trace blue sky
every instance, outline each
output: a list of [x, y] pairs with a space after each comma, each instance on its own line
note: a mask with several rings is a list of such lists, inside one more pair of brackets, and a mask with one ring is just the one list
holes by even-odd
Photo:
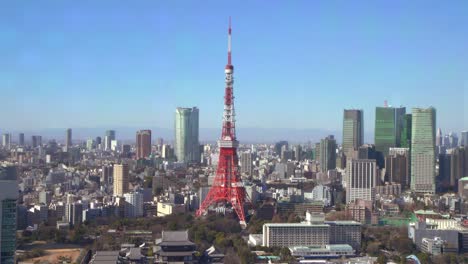
[[235, 90], [238, 127], [285, 128], [319, 128], [341, 130], [343, 108], [364, 108], [366, 131], [373, 131], [375, 106], [381, 106], [386, 99], [391, 105], [411, 107], [437, 107], [437, 124], [445, 130], [461, 131], [468, 128], [468, 1], [171, 1], [27, 1], [3, 1], [0, 10], [0, 91], [3, 99], [0, 105], [0, 129], [27, 129], [73, 127], [152, 126], [171, 128], [176, 106], [198, 106], [200, 110], [200, 126], [207, 128], [221, 127], [228, 17], [233, 16], [233, 63], [235, 67]]

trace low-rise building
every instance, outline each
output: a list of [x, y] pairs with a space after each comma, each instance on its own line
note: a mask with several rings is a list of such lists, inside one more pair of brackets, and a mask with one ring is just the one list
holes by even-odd
[[347, 244], [357, 251], [360, 249], [361, 241], [361, 223], [353, 221], [324, 221], [324, 214], [312, 214], [307, 212], [306, 217], [306, 221], [301, 223], [268, 223], [263, 225], [263, 246], [270, 247], [275, 246], [284, 247], [307, 246], [324, 247], [331, 244]]

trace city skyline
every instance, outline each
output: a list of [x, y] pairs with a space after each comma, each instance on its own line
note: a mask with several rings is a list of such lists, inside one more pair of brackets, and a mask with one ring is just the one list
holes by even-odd
[[[127, 4], [87, 3], [54, 5], [45, 1], [27, 6], [13, 3], [7, 3], [0, 28], [5, 33], [0, 52], [5, 59], [0, 62], [1, 87], [4, 97], [13, 98], [0, 106], [1, 132], [40, 129], [76, 127], [111, 127], [119, 126], [172, 128], [172, 110], [180, 106], [200, 108], [200, 128], [218, 128], [222, 121], [218, 110], [222, 109], [223, 79], [219, 77], [227, 46], [223, 41], [226, 18], [231, 14], [233, 18], [235, 64], [238, 68], [236, 83], [238, 128], [281, 128], [341, 130], [343, 109], [364, 109], [365, 133], [374, 132], [375, 106], [382, 106], [385, 99], [393, 106], [416, 107], [436, 107], [438, 115], [438, 127], [459, 133], [466, 128], [467, 99], [465, 69], [467, 65], [465, 47], [468, 20], [461, 11], [466, 3], [458, 2], [452, 5], [426, 6], [423, 2], [407, 3], [397, 2], [361, 6], [357, 4], [343, 5], [301, 2], [294, 6], [271, 4], [271, 14], [260, 13], [262, 5], [250, 3], [251, 12], [240, 11], [248, 4], [244, 3], [232, 9], [225, 8], [227, 3], [212, 3], [195, 15], [170, 3], [142, 3], [129, 10]], [[346, 95], [351, 89], [356, 96], [351, 101]], [[202, 13], [220, 9], [211, 17]], [[38, 118], [38, 114], [55, 117], [50, 119]], [[29, 96], [16, 97], [18, 90]], [[389, 15], [400, 18], [389, 23]], [[109, 12], [90, 12], [107, 8]], [[143, 108], [145, 116], [136, 111]], [[423, 7], [428, 8], [423, 12], [417, 10]], [[274, 105], [273, 110], [265, 104]]]

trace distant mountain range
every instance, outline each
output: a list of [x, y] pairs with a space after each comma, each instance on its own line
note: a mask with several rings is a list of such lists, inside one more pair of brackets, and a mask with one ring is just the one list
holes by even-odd
[[[316, 129], [302, 129], [280, 128], [237, 128], [237, 138], [242, 143], [272, 143], [281, 140], [286, 140], [292, 143], [303, 143], [308, 141], [317, 142], [328, 135], [334, 135], [338, 142], [341, 142], [341, 131], [336, 130]], [[153, 140], [161, 137], [167, 142], [172, 142], [174, 137], [174, 129], [155, 127], [114, 127], [112, 128], [73, 128], [73, 140], [85, 140], [89, 138], [94, 138], [98, 136], [104, 137], [105, 131], [109, 129], [115, 130], [117, 139], [122, 141], [135, 142], [135, 132], [142, 129], [151, 129]], [[26, 141], [30, 141], [32, 135], [41, 135], [43, 140], [54, 139], [60, 142], [64, 141], [66, 128], [51, 128], [49, 129], [28, 130], [20, 131], [7, 131], [2, 128], [1, 133], [8, 132], [12, 133], [12, 139], [15, 143], [18, 139], [18, 133], [25, 133], [25, 137]], [[200, 142], [213, 142], [220, 138], [221, 128], [200, 128]], [[366, 132], [366, 142], [373, 142], [373, 135]]]

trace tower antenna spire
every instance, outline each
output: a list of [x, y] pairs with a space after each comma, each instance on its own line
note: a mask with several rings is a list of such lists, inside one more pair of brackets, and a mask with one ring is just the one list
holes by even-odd
[[226, 64], [231, 65], [231, 30], [232, 32], [231, 25], [231, 17], [229, 17], [229, 21], [228, 38], [228, 63]]

